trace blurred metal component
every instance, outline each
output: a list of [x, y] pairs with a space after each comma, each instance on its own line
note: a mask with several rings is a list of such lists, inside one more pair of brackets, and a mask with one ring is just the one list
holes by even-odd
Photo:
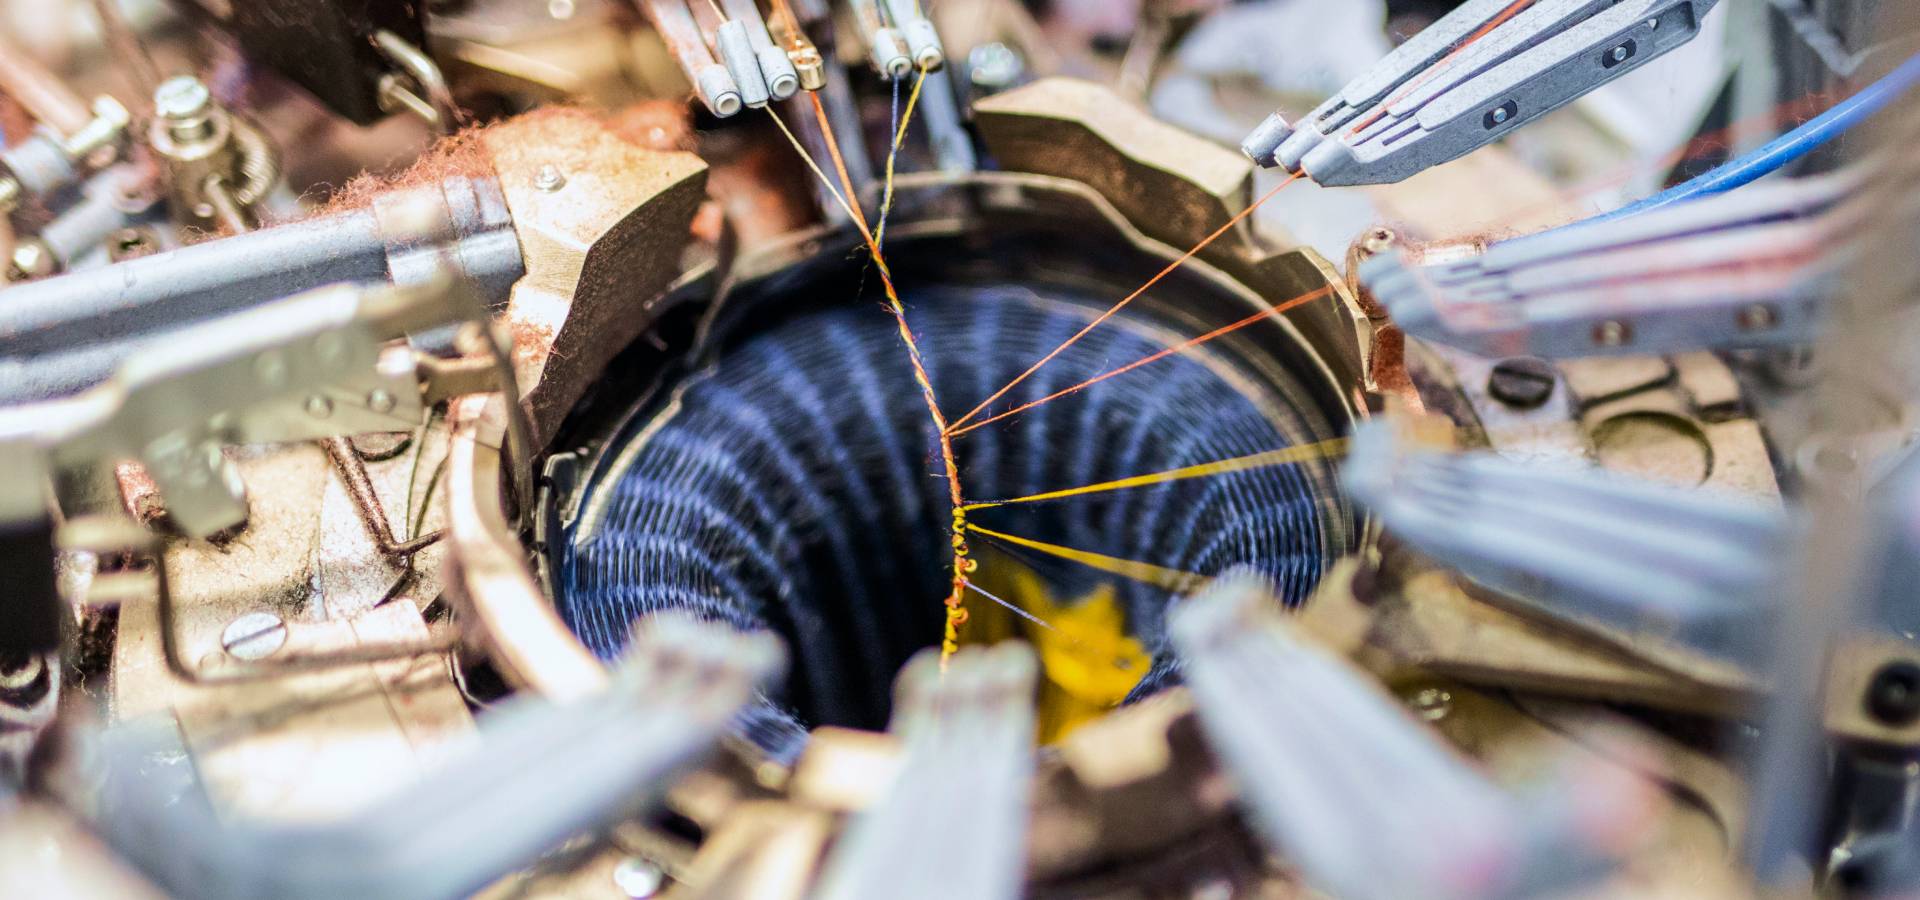
[[280, 178], [273, 149], [255, 126], [231, 115], [215, 102], [208, 88], [192, 76], [178, 76], [163, 82], [154, 94], [154, 117], [149, 129], [148, 142], [167, 164], [172, 185], [171, 200], [177, 217], [202, 224], [220, 224], [235, 234], [252, 229], [254, 222], [251, 208], [264, 200]]
[[14, 403], [57, 398], [94, 385], [138, 351], [172, 342], [170, 336], [209, 319], [245, 311], [267, 301], [330, 284], [419, 283], [436, 278], [443, 258], [490, 298], [501, 298], [524, 270], [519, 244], [497, 181], [454, 177], [379, 195], [368, 206], [76, 272], [6, 289], [0, 318], [0, 401]]
[[1524, 804], [1475, 771], [1358, 670], [1306, 642], [1282, 616], [1268, 588], [1255, 574], [1229, 574], [1172, 609], [1169, 626], [1202, 726], [1231, 772], [1259, 828], [1313, 886], [1345, 898], [1514, 898], [1560, 892], [1607, 874], [1613, 866], [1601, 834], [1622, 834], [1638, 827], [1635, 800], [1628, 796], [1593, 796], [1564, 781], [1554, 787], [1557, 795]]
[[800, 88], [809, 91], [818, 91], [826, 85], [825, 63], [821, 53], [796, 22], [790, 24], [786, 16], [775, 15], [769, 23], [771, 35], [778, 45], [783, 48], [797, 76]]
[[1025, 62], [1017, 51], [1000, 42], [988, 42], [976, 46], [969, 51], [967, 58], [967, 73], [969, 82], [973, 88], [985, 95], [996, 93], [1014, 87], [1026, 73]]
[[1532, 355], [1556, 358], [1802, 344], [1812, 339], [1826, 298], [1859, 257], [1851, 245], [1861, 229], [1862, 204], [1849, 200], [1859, 184], [1859, 172], [1768, 184], [1610, 221], [1576, 224], [1493, 245], [1483, 255], [1456, 262], [1417, 267], [1398, 254], [1378, 255], [1360, 267], [1366, 285], [1409, 334], [1484, 355]]
[[104, 95], [95, 99], [92, 108], [92, 117], [64, 136], [44, 125], [24, 139], [0, 150], [0, 213], [10, 209], [23, 197], [47, 197], [72, 184], [94, 165], [104, 162], [95, 155], [121, 140], [130, 119], [128, 111], [113, 98]]
[[985, 649], [963, 648], [942, 671], [937, 650], [923, 651], [908, 663], [897, 680], [890, 731], [902, 741], [902, 759], [883, 798], [854, 816], [827, 863], [815, 896], [843, 900], [890, 895], [963, 900], [1021, 897], [1028, 799], [1033, 769], [1034, 696], [1038, 663], [1024, 644], [1004, 643]]
[[1674, 643], [1692, 651], [1751, 665], [1759, 648], [1751, 643], [1776, 608], [1763, 601], [1791, 532], [1778, 513], [1759, 505], [1632, 479], [1613, 473], [1567, 471], [1509, 461], [1492, 455], [1435, 453], [1407, 447], [1389, 424], [1370, 424], [1357, 429], [1342, 479], [1350, 494], [1373, 512], [1392, 533], [1443, 563], [1556, 619], [1613, 633], [1632, 643]]
[[680, 66], [705, 106], [715, 115], [724, 118], [736, 115], [743, 107], [742, 89], [736, 82], [728, 67], [716, 61], [697, 23], [686, 5], [687, 0], [641, 0], [642, 10]]
[[1296, 124], [1274, 113], [1245, 139], [1242, 152], [1262, 166], [1280, 166], [1329, 186], [1396, 182], [1477, 149], [1690, 41], [1719, 0], [1539, 0], [1470, 0], [1399, 47]]
[[[46, 448], [57, 469], [82, 468], [124, 459], [140, 459], [166, 498], [171, 519], [189, 534], [205, 537], [231, 528], [246, 520], [245, 492], [220, 448], [225, 444], [279, 442], [412, 425], [420, 416], [419, 393], [409, 353], [383, 361], [382, 345], [410, 330], [441, 324], [460, 316], [448, 303], [445, 285], [420, 288], [328, 288], [263, 305], [178, 331], [169, 342], [150, 346], [121, 363], [108, 381], [65, 400], [0, 409], [0, 436]], [[375, 394], [392, 399], [390, 403], [372, 403]]]
[[160, 786], [139, 779], [147, 756], [181, 752], [177, 745], [133, 735], [107, 742], [108, 771], [118, 776], [94, 827], [118, 850], [158, 884], [175, 894], [214, 898], [451, 898], [468, 896], [575, 834], [604, 828], [656, 803], [670, 781], [712, 751], [727, 720], [759, 685], [783, 669], [783, 653], [775, 640], [681, 617], [660, 616], [641, 627], [609, 690], [568, 704], [525, 702], [493, 712], [483, 744], [375, 808], [338, 824], [303, 826], [223, 823], [199, 796], [173, 802]]
[[751, 41], [748, 36], [748, 25], [736, 17], [720, 22], [716, 30], [714, 45], [721, 62], [726, 66], [740, 92], [742, 101], [748, 108], [762, 108], [769, 102], [770, 90]]
[[136, 219], [154, 207], [158, 198], [138, 169], [129, 163], [103, 170], [89, 179], [82, 188], [81, 197], [40, 230], [37, 236], [62, 268], [69, 268], [107, 243], [108, 259], [115, 260], [157, 252], [159, 248], [151, 229], [141, 228], [132, 233], [138, 238], [132, 245], [120, 246]]
[[945, 65], [945, 53], [934, 25], [922, 11], [920, 0], [884, 0], [888, 16], [906, 44], [915, 66], [924, 71], [938, 70]]
[[[330, 460], [343, 479], [356, 508], [372, 534], [378, 551], [389, 558], [407, 558], [441, 539], [443, 533], [436, 531], [401, 541], [394, 536], [388, 518], [363, 464], [350, 442], [345, 437], [330, 437], [321, 442]], [[368, 394], [369, 407], [378, 412], [392, 411], [399, 406], [400, 399], [392, 394], [377, 390]]]
[[[394, 43], [383, 44], [380, 35], [385, 32], [398, 45], [424, 47], [426, 4], [420, 0], [377, 0], [349, 3], [302, 0], [248, 0], [244, 2], [203, 2], [186, 6], [232, 33], [245, 56], [302, 86], [333, 111], [363, 126], [380, 120], [388, 110], [382, 83], [397, 65], [409, 80], [422, 73], [410, 64], [393, 58]], [[442, 108], [427, 80], [404, 86], [436, 109]]]
[[881, 0], [848, 0], [858, 34], [868, 50], [870, 63], [877, 73], [890, 80], [898, 80], [910, 74], [915, 67], [906, 42], [898, 29], [887, 24], [880, 7]]
[[437, 64], [418, 47], [390, 30], [380, 29], [373, 33], [373, 44], [398, 71], [383, 74], [377, 83], [378, 100], [382, 111], [391, 113], [403, 110], [416, 115], [441, 134], [451, 133], [458, 123], [459, 112], [446, 81]]
[[794, 95], [801, 87], [801, 80], [794, 63], [786, 51], [776, 46], [755, 0], [722, 0], [722, 5], [730, 20], [740, 23], [757, 62], [757, 68], [773, 100], [784, 100]]
[[[530, 392], [524, 401], [532, 422], [536, 445], [544, 444], [610, 359], [653, 319], [648, 306], [679, 271], [680, 252], [690, 238], [689, 226], [704, 195], [707, 166], [692, 154], [650, 150], [633, 145], [590, 116], [547, 115], [522, 118], [490, 127], [480, 138], [497, 174], [513, 227], [525, 273], [513, 286], [504, 312], [519, 382]], [[549, 190], [540, 187], [543, 166], [564, 172], [564, 183]]]
[[[57, 652], [49, 651], [18, 654], [0, 647], [0, 791], [26, 780], [27, 764], [34, 748], [55, 718], [60, 701], [63, 678], [61, 659]], [[4, 822], [6, 801], [0, 794], [0, 823]], [[6, 825], [0, 824], [0, 831], [6, 831]]]

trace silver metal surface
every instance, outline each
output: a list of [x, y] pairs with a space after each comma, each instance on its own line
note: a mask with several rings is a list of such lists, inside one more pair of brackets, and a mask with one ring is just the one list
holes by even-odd
[[1528, 355], [1557, 358], [1803, 344], [1812, 339], [1821, 322], [1824, 302], [1859, 256], [1849, 248], [1861, 229], [1862, 205], [1849, 201], [1859, 174], [1844, 172], [1810, 179], [1755, 185], [1736, 192], [1597, 223], [1580, 223], [1497, 244], [1480, 256], [1448, 264], [1414, 265], [1395, 253], [1377, 256], [1362, 265], [1361, 279], [1408, 334], [1487, 356]]
[[186, 328], [284, 297], [331, 284], [418, 283], [435, 275], [442, 259], [449, 259], [493, 301], [498, 302], [523, 271], [518, 242], [496, 181], [458, 177], [381, 196], [369, 207], [224, 238], [0, 290], [0, 403], [38, 402], [68, 396], [96, 384], [136, 353], [175, 341]]
[[1023, 878], [1028, 795], [1033, 770], [1034, 694], [1039, 663], [1026, 645], [1008, 642], [982, 649], [961, 649], [942, 672], [937, 649], [924, 650], [908, 663], [897, 681], [891, 732], [903, 742], [903, 761], [884, 797], [855, 816], [838, 842], [813, 896], [834, 900], [892, 896], [953, 900], [1020, 897]]
[[1470, 0], [1399, 47], [1325, 103], [1291, 126], [1277, 116], [1268, 118], [1245, 139], [1242, 150], [1257, 163], [1305, 173], [1322, 186], [1394, 183], [1475, 150], [1692, 40], [1718, 0], [1540, 0], [1522, 8], [1509, 0]]

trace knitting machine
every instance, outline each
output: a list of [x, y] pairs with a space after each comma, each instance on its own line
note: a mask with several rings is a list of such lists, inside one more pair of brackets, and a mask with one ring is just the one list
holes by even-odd
[[[1731, 0], [1027, 3], [980, 0], [175, 1], [0, 5], [0, 529], [10, 587], [0, 598], [0, 895], [96, 897], [1232, 897], [1911, 896], [1920, 891], [1920, 652], [1913, 609], [1913, 426], [1915, 27], [1899, 4]], [[1564, 186], [1621, 166], [1596, 215]]]

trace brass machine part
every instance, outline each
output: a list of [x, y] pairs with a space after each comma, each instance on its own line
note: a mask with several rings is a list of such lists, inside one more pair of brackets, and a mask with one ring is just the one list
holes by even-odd
[[251, 229], [254, 223], [251, 208], [265, 199], [280, 176], [273, 149], [260, 129], [221, 108], [205, 85], [191, 76], [179, 76], [161, 83], [154, 96], [154, 115], [148, 130], [148, 143], [167, 164], [171, 185], [170, 199], [177, 216], [194, 223], [217, 224], [237, 234]]

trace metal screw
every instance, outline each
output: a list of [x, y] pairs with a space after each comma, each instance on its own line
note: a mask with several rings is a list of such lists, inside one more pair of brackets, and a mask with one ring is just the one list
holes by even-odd
[[369, 409], [378, 414], [385, 414], [390, 412], [396, 407], [397, 401], [393, 394], [383, 389], [374, 389], [368, 393], [366, 400]]
[[152, 230], [144, 227], [131, 227], [119, 230], [110, 235], [107, 241], [109, 257], [112, 261], [118, 261], [151, 255], [159, 250]]
[[1502, 106], [1492, 111], [1491, 115], [1492, 121], [1496, 124], [1503, 123], [1508, 120], [1510, 114], [1506, 107]]
[[1626, 46], [1622, 45], [1615, 48], [1611, 51], [1611, 58], [1616, 62], [1624, 61], [1628, 56], [1628, 50]]
[[555, 192], [565, 185], [566, 181], [564, 173], [556, 167], [550, 164], [543, 164], [537, 169], [534, 184], [537, 189], [544, 192]]
[[1595, 344], [1605, 347], [1616, 347], [1623, 346], [1631, 340], [1632, 332], [1631, 327], [1626, 323], [1616, 320], [1609, 320], [1596, 325], [1593, 330], [1592, 339]]
[[222, 646], [227, 653], [237, 659], [246, 660], [260, 660], [275, 653], [286, 643], [288, 632], [284, 621], [278, 616], [270, 612], [259, 611], [245, 614], [230, 622], [222, 632]]
[[183, 75], [166, 80], [157, 88], [154, 97], [154, 113], [156, 118], [166, 123], [167, 133], [177, 141], [186, 142], [205, 137], [210, 132], [209, 117], [213, 107], [213, 100], [206, 86], [195, 77]]
[[308, 414], [316, 418], [327, 418], [333, 412], [333, 402], [328, 398], [321, 395], [312, 395], [306, 400], [304, 408]]
[[1742, 308], [1737, 315], [1736, 324], [1742, 331], [1758, 331], [1770, 329], [1777, 323], [1777, 314], [1770, 305], [1757, 303]]
[[1409, 704], [1420, 717], [1428, 721], [1437, 721], [1449, 715], [1451, 710], [1451, 694], [1440, 688], [1424, 688], [1415, 693], [1410, 699]]
[[638, 900], [655, 896], [665, 884], [666, 878], [664, 871], [655, 863], [640, 857], [632, 856], [624, 859], [617, 865], [613, 873], [614, 883], [626, 897]]
[[1502, 404], [1519, 409], [1533, 409], [1544, 405], [1552, 395], [1557, 380], [1552, 366], [1544, 360], [1533, 357], [1516, 357], [1503, 360], [1495, 364], [1489, 376], [1487, 387], [1488, 393]]
[[1920, 666], [1910, 661], [1900, 660], [1885, 664], [1872, 676], [1864, 701], [1865, 709], [1878, 721], [1892, 727], [1903, 727], [1920, 721]]

